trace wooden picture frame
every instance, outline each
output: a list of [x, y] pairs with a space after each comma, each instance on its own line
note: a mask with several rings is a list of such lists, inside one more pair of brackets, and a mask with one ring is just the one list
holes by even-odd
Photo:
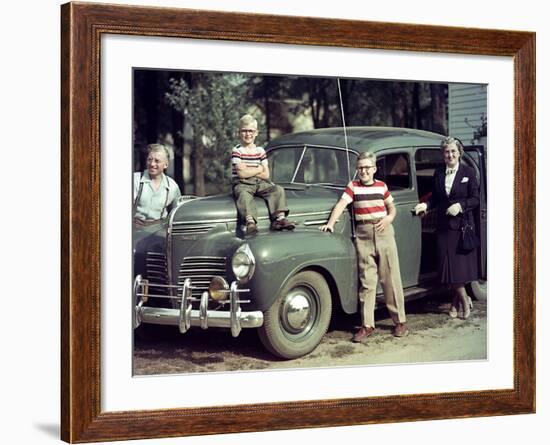
[[[84, 442], [350, 425], [434, 419], [532, 413], [535, 409], [535, 33], [524, 32], [296, 17], [98, 4], [69, 3], [62, 5], [62, 81], [61, 98], [62, 120], [61, 254], [62, 324], [61, 438], [68, 442]], [[100, 283], [100, 162], [100, 76], [101, 38], [103, 34], [176, 37], [272, 43], [504, 56], [514, 57], [514, 161], [515, 165], [514, 250], [513, 327], [514, 361], [512, 389], [273, 403], [119, 412], [102, 412], [100, 390]]]

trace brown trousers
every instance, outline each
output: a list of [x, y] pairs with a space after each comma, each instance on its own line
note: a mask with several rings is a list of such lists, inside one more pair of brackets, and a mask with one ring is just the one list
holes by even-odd
[[285, 190], [280, 186], [272, 183], [255, 177], [236, 181], [233, 185], [233, 193], [235, 198], [236, 204], [240, 219], [244, 221], [247, 216], [252, 216], [257, 222], [257, 211], [254, 196], [258, 196], [264, 199], [267, 203], [270, 215], [273, 219], [279, 213], [283, 213], [288, 214], [288, 208], [286, 203]]
[[385, 303], [394, 323], [402, 323], [406, 322], [404, 299], [397, 249], [394, 236], [394, 226], [390, 225], [381, 233], [376, 233], [373, 224], [357, 224], [356, 229], [356, 237], [355, 244], [358, 256], [358, 267], [360, 284], [359, 297], [361, 304], [363, 326], [375, 327], [374, 316], [377, 282], [379, 278], [385, 297]]

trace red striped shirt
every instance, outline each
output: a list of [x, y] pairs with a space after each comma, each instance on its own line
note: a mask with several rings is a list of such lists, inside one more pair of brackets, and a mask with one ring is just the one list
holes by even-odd
[[349, 182], [341, 198], [349, 204], [353, 202], [354, 213], [356, 221], [369, 220], [376, 220], [384, 217], [388, 215], [386, 204], [393, 202], [393, 198], [389, 191], [387, 186], [383, 181], [375, 180], [373, 184], [367, 185], [363, 184], [358, 180]]
[[238, 177], [236, 169], [236, 164], [243, 162], [248, 166], [267, 165], [267, 157], [265, 151], [262, 147], [255, 147], [254, 151], [249, 151], [241, 146], [242, 145], [238, 145], [232, 149], [232, 174], [234, 178]]

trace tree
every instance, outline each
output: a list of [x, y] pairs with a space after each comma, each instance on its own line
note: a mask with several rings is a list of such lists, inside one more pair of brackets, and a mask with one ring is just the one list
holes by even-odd
[[244, 85], [245, 77], [238, 74], [200, 73], [191, 73], [183, 79], [170, 79], [170, 88], [166, 95], [167, 102], [184, 116], [191, 129], [192, 150], [191, 154], [193, 173], [194, 194], [198, 196], [206, 196], [205, 180], [214, 185], [218, 191], [224, 191], [230, 183], [231, 175], [231, 148], [234, 144], [240, 115], [244, 105], [245, 89]]
[[134, 111], [133, 115], [134, 121], [133, 125], [134, 163], [134, 170], [142, 170], [146, 167], [147, 145], [153, 143], [160, 143], [169, 145], [174, 151], [173, 170], [173, 177], [183, 190], [183, 175], [182, 168], [183, 140], [177, 135], [182, 133], [184, 123], [180, 113], [166, 103], [164, 94], [169, 87], [169, 79], [185, 75], [178, 71], [166, 71], [147, 69], [135, 69], [134, 74]]
[[258, 117], [260, 127], [259, 132], [259, 139], [269, 142], [275, 132], [275, 136], [280, 132], [286, 133], [292, 131], [293, 127], [292, 125], [293, 117], [304, 112], [304, 108], [301, 103], [303, 92], [296, 87], [297, 78], [293, 76], [259, 75], [250, 75], [247, 80], [246, 84], [247, 92], [247, 103], [253, 108], [257, 109], [260, 112]]
[[446, 108], [448, 97], [448, 88], [447, 84], [435, 83], [431, 83], [430, 86], [432, 118], [431, 120], [432, 124], [431, 130], [442, 134], [447, 134], [448, 127], [447, 126], [447, 113]]
[[341, 116], [338, 93], [338, 86], [337, 79], [329, 78], [307, 77], [305, 80], [306, 90], [308, 94], [309, 104], [315, 128], [324, 128], [336, 125], [341, 125]]

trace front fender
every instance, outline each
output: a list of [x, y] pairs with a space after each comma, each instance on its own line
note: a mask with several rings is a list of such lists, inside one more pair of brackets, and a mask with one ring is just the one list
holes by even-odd
[[307, 268], [315, 268], [330, 276], [335, 283], [343, 310], [348, 313], [354, 313], [357, 309], [357, 284], [356, 253], [353, 243], [347, 237], [337, 233], [322, 232], [316, 229], [308, 229], [291, 232], [272, 232], [247, 240], [256, 261], [256, 267], [254, 275], [246, 286], [250, 287], [255, 303], [255, 309], [263, 311], [271, 307], [282, 288], [289, 279], [298, 272]]

